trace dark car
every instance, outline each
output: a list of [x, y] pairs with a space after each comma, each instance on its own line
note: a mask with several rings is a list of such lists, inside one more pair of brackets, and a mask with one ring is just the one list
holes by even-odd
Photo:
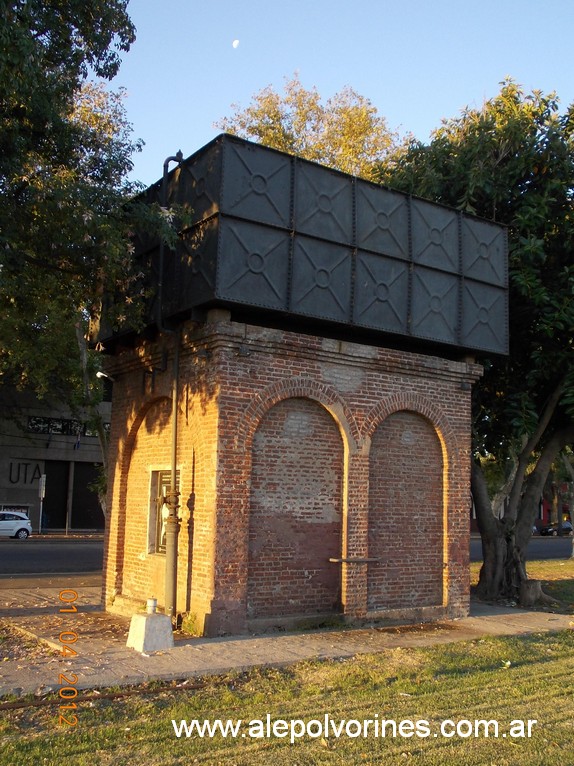
[[558, 524], [552, 524], [545, 526], [540, 529], [540, 535], [553, 536], [557, 536], [560, 534], [567, 536], [573, 536], [573, 524], [569, 521], [563, 521], [562, 523], [561, 532], [559, 529]]

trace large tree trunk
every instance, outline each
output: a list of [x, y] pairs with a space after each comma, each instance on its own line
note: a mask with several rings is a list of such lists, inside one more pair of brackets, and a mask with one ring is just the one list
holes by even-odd
[[531, 533], [543, 487], [553, 461], [564, 447], [574, 441], [574, 425], [557, 432], [548, 440], [527, 480], [522, 480], [520, 489], [513, 487], [514, 496], [520, 495], [520, 504], [514, 503], [500, 520], [494, 516], [483, 472], [478, 462], [472, 464], [472, 490], [482, 542], [483, 560], [476, 592], [479, 598], [487, 600], [512, 599], [519, 600], [523, 598], [531, 607], [534, 593], [539, 593], [539, 600], [546, 603], [549, 598], [539, 589], [523, 585], [528, 579], [525, 563], [525, 550], [531, 538]]
[[514, 552], [515, 544], [513, 531], [509, 527], [507, 518], [498, 519], [494, 516], [484, 476], [480, 465], [474, 463], [472, 467], [472, 489], [480, 534], [482, 542], [483, 562], [476, 591], [479, 597], [486, 600], [493, 600], [505, 597], [515, 597], [520, 587], [521, 580], [526, 578], [524, 567], [517, 566], [517, 560]]
[[513, 566], [513, 558], [510, 553], [510, 543], [505, 537], [502, 529], [495, 537], [489, 536], [482, 538], [483, 564], [480, 571], [479, 580], [476, 590], [477, 595], [484, 600], [493, 600], [513, 596], [516, 591], [518, 575]]

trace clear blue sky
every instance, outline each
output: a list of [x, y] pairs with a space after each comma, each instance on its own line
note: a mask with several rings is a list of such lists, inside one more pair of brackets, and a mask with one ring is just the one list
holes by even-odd
[[133, 178], [150, 185], [161, 176], [164, 159], [181, 149], [186, 158], [220, 133], [213, 123], [231, 114], [234, 102], [245, 108], [254, 94], [269, 84], [282, 93], [285, 79], [297, 72], [305, 88], [316, 86], [324, 101], [348, 84], [373, 103], [393, 131], [411, 132], [424, 141], [443, 118], [456, 116], [465, 105], [478, 106], [498, 92], [500, 82], [508, 75], [529, 90], [556, 91], [564, 108], [574, 100], [574, 0], [392, 0], [217, 0], [200, 3], [193, 0], [131, 0], [127, 9], [137, 29], [137, 38], [112, 86], [127, 88], [127, 113], [136, 137], [145, 140], [143, 152], [136, 156]]

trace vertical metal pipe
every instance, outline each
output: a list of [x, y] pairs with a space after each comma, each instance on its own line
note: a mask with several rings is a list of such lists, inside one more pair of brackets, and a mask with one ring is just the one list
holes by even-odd
[[[162, 236], [160, 237], [159, 250], [158, 279], [156, 318], [157, 324], [159, 332], [171, 332], [163, 327], [163, 290], [164, 262], [165, 244]], [[183, 155], [180, 149], [176, 155], [170, 156], [166, 158], [163, 164], [162, 181], [160, 192], [160, 206], [167, 211], [168, 205], [167, 183], [168, 179], [169, 164], [172, 162], [182, 163]]]
[[178, 508], [179, 492], [177, 486], [177, 440], [178, 388], [180, 336], [178, 332], [174, 336], [175, 342], [173, 362], [172, 393], [172, 400], [171, 463], [170, 488], [165, 500], [169, 510], [166, 522], [166, 559], [165, 582], [165, 612], [173, 621], [176, 614], [177, 602], [177, 570], [179, 523]]
[[[161, 237], [159, 253], [157, 304], [157, 327], [159, 332], [172, 335], [174, 339], [172, 383], [172, 404], [171, 465], [170, 490], [166, 493], [165, 501], [169, 512], [166, 521], [166, 550], [165, 593], [164, 598], [166, 614], [173, 620], [176, 614], [177, 596], [177, 569], [179, 525], [178, 506], [179, 492], [177, 486], [177, 422], [180, 332], [166, 328], [163, 323], [163, 287], [164, 255], [165, 245]], [[167, 185], [169, 164], [173, 161], [178, 163], [182, 161], [183, 156], [181, 150], [175, 155], [164, 160], [160, 204], [167, 209], [168, 202]]]

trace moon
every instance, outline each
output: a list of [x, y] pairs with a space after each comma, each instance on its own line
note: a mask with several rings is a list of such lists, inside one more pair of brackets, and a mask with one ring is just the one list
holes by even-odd
[[238, 39], [236, 39], [232, 41], [232, 46], [235, 50], [239, 45], [239, 41]]

